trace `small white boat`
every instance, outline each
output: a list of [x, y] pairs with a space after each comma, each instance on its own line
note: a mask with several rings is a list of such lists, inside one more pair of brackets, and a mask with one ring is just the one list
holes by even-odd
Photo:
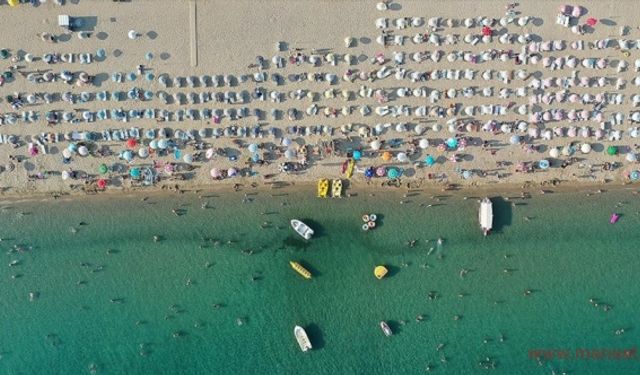
[[307, 225], [299, 220], [295, 219], [291, 219], [291, 225], [294, 230], [304, 238], [308, 240], [311, 239], [311, 238], [314, 233], [314, 231]]
[[294, 334], [297, 341], [300, 347], [300, 348], [303, 352], [307, 352], [308, 350], [312, 349], [312, 346], [305, 330], [300, 326], [295, 326], [294, 329]]
[[479, 213], [479, 218], [480, 226], [484, 236], [487, 236], [491, 230], [493, 221], [492, 203], [488, 197], [485, 197], [481, 202]]
[[388, 324], [384, 321], [380, 321], [380, 326], [384, 334], [388, 337], [392, 335], [393, 333], [391, 329]]

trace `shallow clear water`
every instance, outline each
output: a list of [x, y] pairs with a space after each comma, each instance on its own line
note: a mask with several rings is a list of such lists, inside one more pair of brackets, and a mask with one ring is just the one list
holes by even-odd
[[[559, 193], [512, 201], [494, 199], [497, 233], [484, 239], [477, 228], [477, 200], [443, 196], [439, 203], [424, 193], [404, 198], [390, 192], [339, 200], [310, 199], [312, 191], [302, 193], [249, 195], [251, 203], [242, 204], [243, 193], [215, 194], [203, 199], [191, 194], [180, 196], [152, 196], [146, 201], [131, 197], [83, 198], [72, 201], [5, 203], [0, 212], [1, 257], [0, 372], [11, 374], [61, 373], [194, 374], [223, 373], [423, 373], [429, 363], [435, 372], [462, 373], [487, 373], [478, 363], [488, 357], [497, 365], [492, 373], [635, 373], [639, 360], [600, 360], [556, 359], [539, 364], [528, 356], [531, 349], [623, 349], [637, 346], [640, 254], [638, 228], [640, 205], [632, 193], [622, 191], [587, 197], [583, 194]], [[316, 237], [307, 243], [295, 236], [288, 223], [291, 218], [305, 219], [316, 231]], [[297, 323], [307, 328], [315, 350], [302, 354], [293, 337], [293, 328]], [[380, 227], [366, 234], [360, 230], [362, 212], [379, 213]], [[313, 280], [304, 280], [289, 268], [288, 260], [300, 260], [315, 274]], [[386, 263], [392, 272], [380, 282], [373, 277], [373, 266]], [[377, 323], [387, 319], [396, 334], [385, 338]], [[613, 306], [608, 312], [589, 303], [589, 297]], [[616, 225], [607, 224], [612, 211], [624, 215]], [[408, 239], [418, 240], [412, 249], [405, 244]], [[184, 210], [176, 217], [170, 209]], [[15, 245], [26, 251], [11, 252]], [[212, 208], [201, 209], [203, 200]], [[623, 327], [624, 335], [613, 333]], [[37, 292], [32, 302], [28, 293]]]

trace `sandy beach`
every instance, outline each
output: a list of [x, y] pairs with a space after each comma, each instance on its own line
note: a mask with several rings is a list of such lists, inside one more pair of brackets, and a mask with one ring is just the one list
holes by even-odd
[[[102, 1], [66, 1], [62, 7], [50, 0], [37, 6], [0, 7], [6, 17], [0, 29], [7, 36], [0, 47], [8, 53], [1, 70], [10, 73], [0, 88], [3, 142], [0, 146], [0, 185], [5, 195], [98, 191], [97, 181], [103, 178], [107, 191], [168, 189], [191, 190], [219, 185], [307, 184], [321, 178], [346, 178], [340, 167], [357, 151], [362, 153], [349, 186], [373, 187], [389, 180], [385, 177], [369, 179], [364, 176], [368, 167], [400, 169], [400, 182], [438, 189], [477, 186], [590, 186], [594, 184], [624, 184], [638, 167], [634, 158], [638, 133], [633, 122], [637, 50], [635, 40], [640, 38], [632, 1], [588, 1], [579, 3], [581, 12], [569, 22], [581, 26], [594, 17], [595, 26], [585, 26], [581, 35], [555, 22], [562, 1], [523, 1], [507, 16], [504, 1], [391, 1], [385, 10], [378, 10], [376, 1], [137, 1], [117, 3]], [[112, 137], [113, 130], [137, 128], [134, 145]], [[45, 62], [68, 54], [91, 54], [92, 63], [80, 63], [82, 56], [74, 55], [74, 62]], [[81, 20], [72, 32], [58, 25], [58, 14]], [[287, 173], [278, 170], [282, 162], [301, 163], [301, 172]], [[590, 68], [580, 63], [592, 59], [605, 59], [602, 68]], [[233, 168], [238, 176], [213, 180], [212, 168], [223, 175]], [[483, 21], [492, 36], [471, 44], [464, 40], [481, 39]], [[438, 69], [444, 76], [460, 74], [462, 79], [435, 79]], [[151, 147], [153, 141], [167, 140], [166, 150]], [[92, 82], [79, 84], [81, 72], [87, 72]], [[133, 168], [150, 180], [132, 178]], [[620, 40], [634, 44], [630, 49], [620, 49]], [[547, 51], [544, 43], [564, 40]], [[74, 149], [65, 165], [63, 150]], [[293, 75], [317, 76], [297, 82]], [[277, 67], [275, 55], [285, 60], [284, 67]], [[386, 47], [377, 42], [385, 29]], [[573, 69], [566, 65], [573, 56], [578, 62]], [[441, 17], [433, 28], [428, 25], [432, 17]], [[572, 49], [572, 43], [582, 41], [583, 49]], [[119, 91], [127, 100], [110, 99]], [[466, 18], [473, 19], [473, 27], [463, 26]], [[122, 82], [113, 81], [114, 72], [122, 75]], [[473, 79], [464, 79], [466, 71], [473, 70]], [[159, 77], [167, 77], [169, 84], [165, 88]], [[616, 147], [614, 155], [606, 153], [611, 145]], [[380, 158], [388, 150], [391, 160]], [[78, 153], [84, 145], [89, 155]], [[153, 128], [154, 138], [144, 135]], [[428, 41], [436, 34], [439, 43]], [[526, 35], [523, 45], [516, 39]], [[455, 147], [445, 146], [453, 138]], [[131, 158], [121, 154], [130, 149]], [[585, 143], [591, 151], [582, 153]], [[500, 37], [508, 33], [510, 42]], [[425, 162], [430, 155], [434, 165]]]

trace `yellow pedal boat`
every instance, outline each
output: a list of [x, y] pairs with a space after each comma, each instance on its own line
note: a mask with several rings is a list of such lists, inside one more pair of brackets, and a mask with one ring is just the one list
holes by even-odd
[[381, 266], [376, 266], [374, 270], [374, 274], [377, 279], [381, 279], [388, 273], [388, 269], [384, 266], [380, 265]]
[[318, 182], [318, 197], [321, 198], [325, 198], [328, 196], [329, 188], [329, 180], [327, 179], [320, 179]]

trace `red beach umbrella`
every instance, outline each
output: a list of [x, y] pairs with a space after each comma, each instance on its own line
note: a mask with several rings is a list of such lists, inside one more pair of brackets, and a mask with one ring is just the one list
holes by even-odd
[[136, 147], [137, 145], [137, 140], [133, 138], [131, 138], [127, 140], [127, 147], [132, 149]]
[[592, 17], [591, 17], [586, 20], [586, 24], [589, 26], [595, 26], [598, 22], [598, 20]]
[[490, 27], [486, 26], [485, 25], [482, 29], [482, 32], [483, 36], [491, 36], [492, 34], [492, 29]]
[[107, 183], [106, 179], [100, 179], [97, 181], [97, 185], [99, 189], [105, 189], [107, 184]]

